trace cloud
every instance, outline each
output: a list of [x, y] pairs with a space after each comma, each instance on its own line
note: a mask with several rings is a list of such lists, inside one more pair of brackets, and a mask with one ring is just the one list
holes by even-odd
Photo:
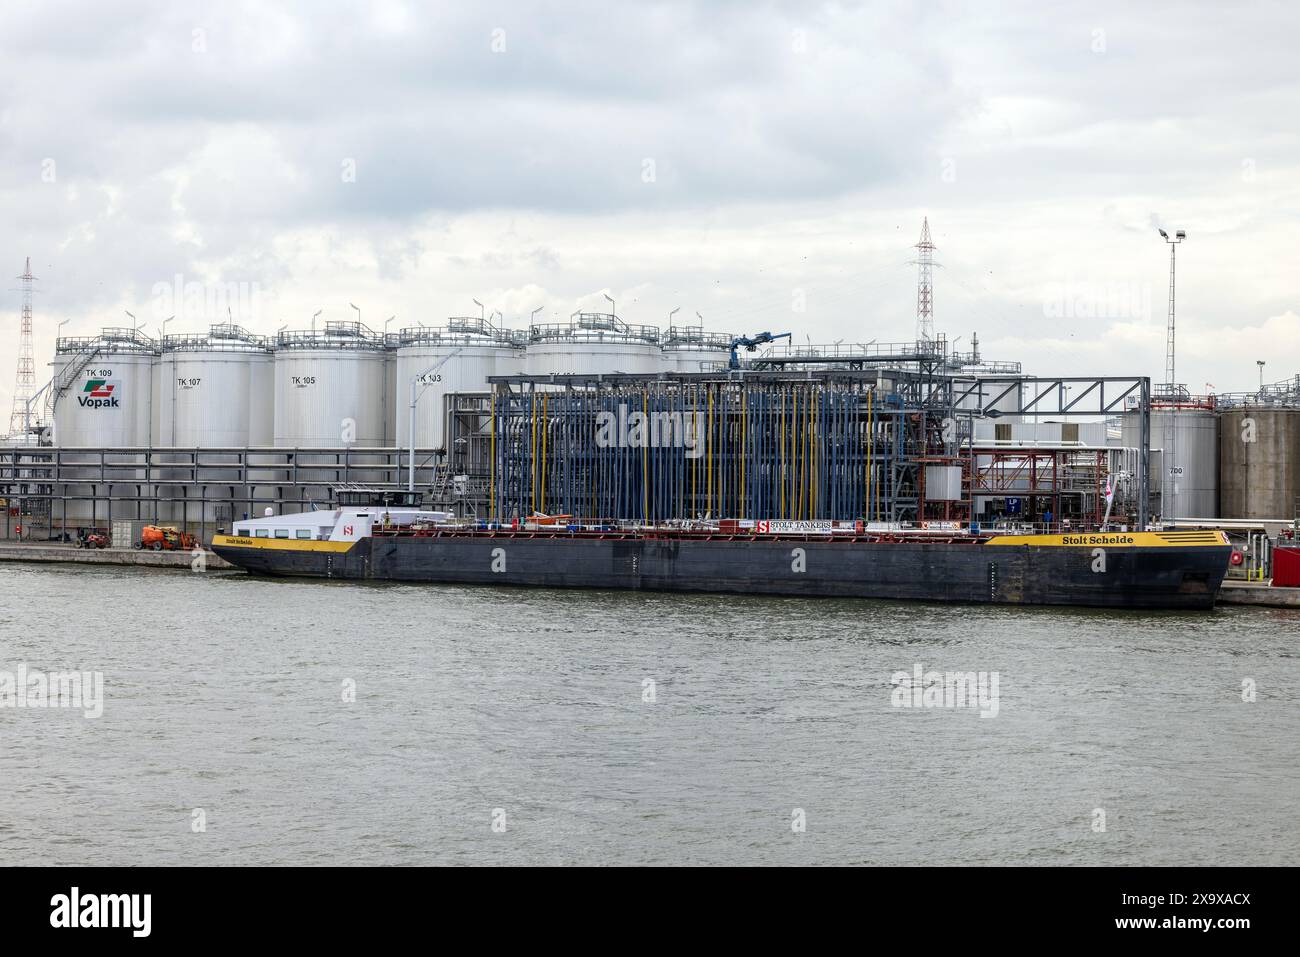
[[[1180, 364], [1188, 378], [1247, 388], [1252, 370], [1242, 355], [1201, 348], [1197, 334], [1260, 329], [1300, 308], [1288, 256], [1300, 202], [1300, 133], [1285, 123], [1300, 87], [1289, 45], [1300, 18], [1291, 8], [1250, 4], [1178, 17], [1123, 5], [1016, 4], [997, 15], [951, 7], [661, 2], [617, 10], [595, 2], [430, 6], [413, 3], [231, 3], [194, 9], [152, 0], [108, 7], [87, 3], [12, 4], [0, 11], [0, 201], [7, 212], [0, 265], [17, 273], [28, 254], [39, 276], [37, 362], [49, 354], [55, 322], [85, 335], [148, 302], [154, 284], [187, 281], [257, 285], [259, 313], [242, 319], [266, 332], [318, 310], [346, 319], [353, 300], [374, 320], [467, 313], [476, 297], [521, 324], [536, 305], [560, 317], [609, 289], [630, 321], [662, 323], [672, 307], [732, 331], [792, 330], [798, 338], [898, 341], [914, 335], [914, 270], [907, 265], [922, 215], [930, 214], [943, 265], [936, 279], [937, 325], [1042, 371], [1087, 359], [1090, 371], [1161, 375], [1167, 257], [1153, 224], [1189, 229], [1180, 257], [1179, 314], [1188, 331]], [[1150, 307], [1137, 316], [1047, 316], [1044, 300], [1068, 285], [1134, 289]], [[17, 296], [11, 292], [0, 323], [0, 360], [16, 342]], [[11, 361], [0, 362], [0, 401], [8, 401]]]

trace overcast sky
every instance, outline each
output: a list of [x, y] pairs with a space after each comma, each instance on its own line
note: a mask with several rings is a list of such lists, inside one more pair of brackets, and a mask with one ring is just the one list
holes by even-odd
[[[160, 290], [191, 282], [210, 294], [239, 290], [233, 318], [262, 332], [307, 326], [313, 313], [374, 326], [394, 329], [477, 312], [473, 297], [522, 327], [535, 307], [558, 321], [579, 307], [605, 310], [607, 292], [627, 322], [666, 325], [669, 311], [724, 332], [792, 331], [798, 341], [901, 341], [915, 337], [916, 268], [908, 264], [925, 215], [937, 244], [935, 325], [965, 349], [976, 330], [986, 357], [1022, 361], [1029, 373], [1163, 374], [1169, 261], [1157, 225], [1189, 231], [1178, 258], [1179, 377], [1195, 392], [1251, 389], [1263, 358], [1269, 382], [1300, 373], [1300, 65], [1300, 6], [1293, 4], [1050, 4], [466, 3], [68, 2], [6, 0], [0, 17], [0, 268], [17, 277], [27, 255], [39, 280], [36, 307], [38, 385], [44, 382], [57, 321], [73, 336], [140, 318], [152, 333], [172, 313], [171, 334], [226, 319]], [[9, 411], [20, 305], [16, 282], [6, 282], [0, 307], [0, 399]]]

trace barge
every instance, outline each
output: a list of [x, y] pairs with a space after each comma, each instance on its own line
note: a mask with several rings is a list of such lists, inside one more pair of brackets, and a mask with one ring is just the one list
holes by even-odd
[[422, 509], [419, 493], [348, 488], [337, 493], [337, 508], [237, 521], [232, 534], [215, 536], [211, 548], [223, 559], [254, 574], [352, 580], [839, 597], [1120, 608], [1208, 610], [1213, 607], [1233, 551], [1224, 533], [1215, 531], [1088, 532], [1053, 535], [1003, 535], [944, 530], [881, 530], [862, 525], [821, 522], [684, 523], [662, 526], [572, 523], [545, 516], [511, 524], [458, 522], [447, 513]]

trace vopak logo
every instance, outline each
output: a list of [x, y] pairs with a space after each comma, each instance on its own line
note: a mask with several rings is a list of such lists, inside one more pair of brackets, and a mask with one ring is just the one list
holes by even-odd
[[91, 408], [115, 408], [120, 406], [119, 382], [105, 379], [90, 378], [86, 381], [83, 390], [83, 394], [78, 397], [78, 402], [82, 407]]

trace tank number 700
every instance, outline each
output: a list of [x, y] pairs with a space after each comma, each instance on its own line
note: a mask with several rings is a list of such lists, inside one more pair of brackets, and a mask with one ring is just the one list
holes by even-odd
[[316, 380], [315, 376], [291, 376], [291, 380], [293, 385], [298, 387], [302, 387], [315, 384]]

